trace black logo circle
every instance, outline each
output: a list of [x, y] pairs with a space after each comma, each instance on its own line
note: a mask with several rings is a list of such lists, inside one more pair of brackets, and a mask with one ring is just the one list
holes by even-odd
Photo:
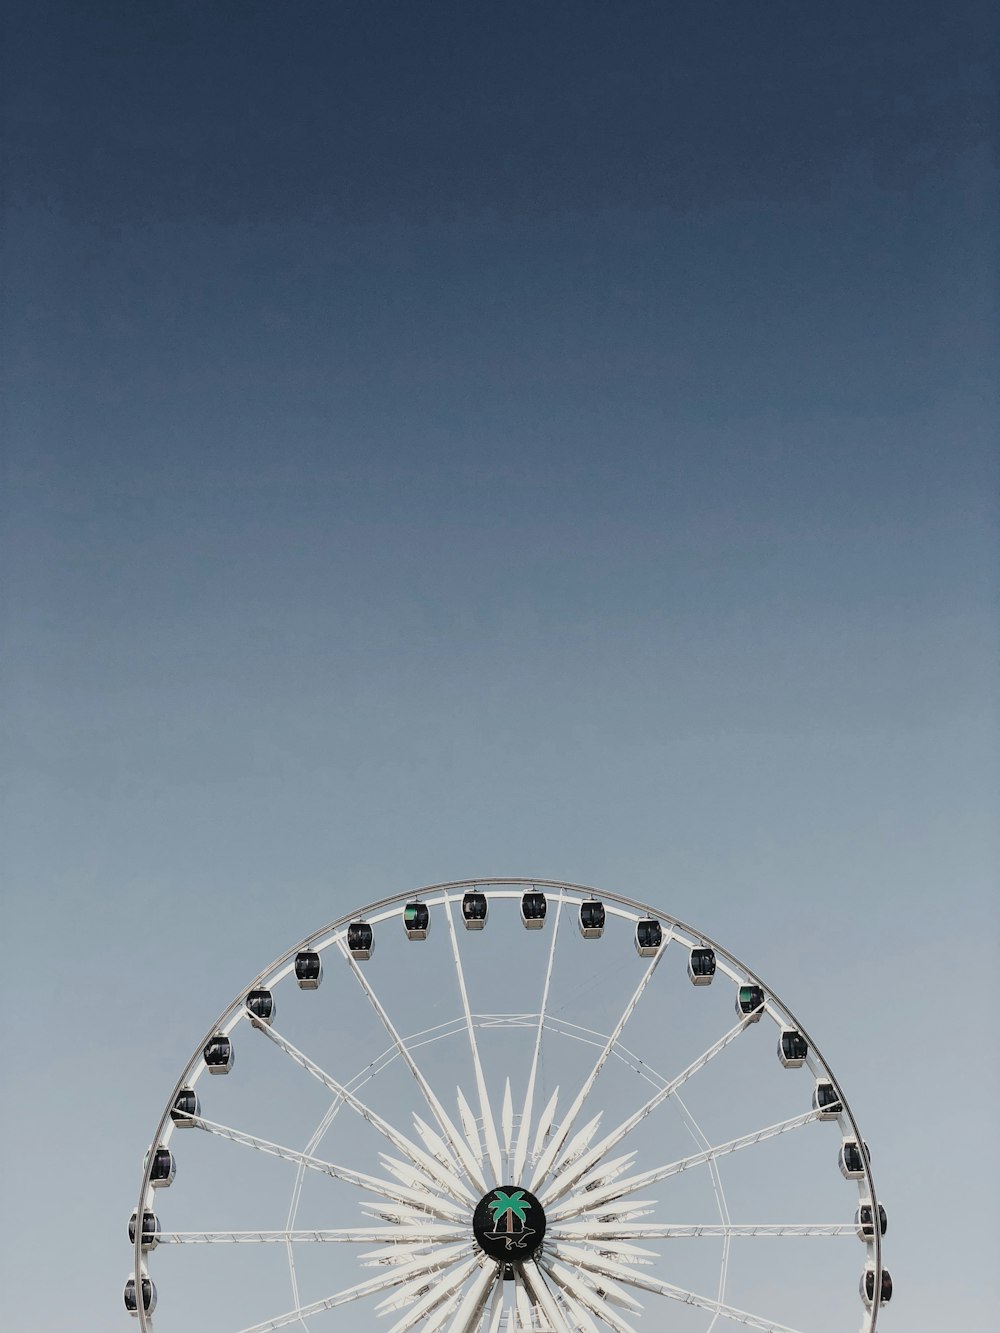
[[478, 1204], [473, 1215], [473, 1229], [476, 1241], [487, 1255], [499, 1261], [520, 1262], [532, 1257], [542, 1243], [546, 1226], [545, 1214], [537, 1198], [521, 1186], [506, 1185], [489, 1191]]

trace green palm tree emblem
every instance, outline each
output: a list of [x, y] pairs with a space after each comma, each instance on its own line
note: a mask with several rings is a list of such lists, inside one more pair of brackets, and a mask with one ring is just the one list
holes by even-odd
[[[519, 1189], [509, 1193], [497, 1188], [487, 1206], [493, 1215], [494, 1233], [497, 1239], [506, 1238], [508, 1250], [515, 1245], [522, 1249], [528, 1236], [534, 1234], [534, 1229], [526, 1225], [528, 1211], [531, 1205], [524, 1198], [524, 1191]], [[520, 1225], [515, 1232], [515, 1218]]]

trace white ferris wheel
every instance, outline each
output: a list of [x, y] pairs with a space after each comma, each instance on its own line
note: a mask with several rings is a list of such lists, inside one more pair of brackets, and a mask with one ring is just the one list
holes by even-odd
[[368, 1333], [644, 1333], [706, 1333], [736, 1325], [779, 1333], [837, 1333], [855, 1326], [872, 1333], [893, 1286], [881, 1256], [886, 1214], [876, 1197], [868, 1150], [842, 1089], [805, 1028], [762, 980], [719, 944], [660, 910], [610, 892], [555, 881], [494, 878], [441, 884], [383, 899], [320, 929], [281, 955], [232, 1001], [200, 1041], [167, 1101], [145, 1160], [137, 1208], [128, 1223], [134, 1258], [123, 1301], [144, 1332], [183, 1333]]

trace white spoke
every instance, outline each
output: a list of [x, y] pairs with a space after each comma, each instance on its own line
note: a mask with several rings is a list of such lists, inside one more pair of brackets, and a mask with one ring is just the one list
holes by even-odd
[[681, 1073], [659, 1090], [642, 1106], [575, 1162], [570, 1164], [557, 1174], [550, 1187], [540, 1198], [546, 1206], [567, 1192], [575, 1182], [619, 1143], [644, 1119], [655, 1110], [689, 1079], [703, 1068], [744, 1031], [748, 1024], [749, 1019], [741, 1019], [738, 1023], [686, 1067]]
[[421, 1329], [421, 1333], [436, 1333], [443, 1328], [454, 1312], [458, 1302], [460, 1291], [453, 1291], [434, 1308], [432, 1313]]
[[651, 1239], [705, 1237], [828, 1237], [856, 1235], [856, 1228], [852, 1225], [837, 1223], [793, 1224], [670, 1224], [626, 1225], [593, 1221], [563, 1223], [549, 1232], [554, 1239], [563, 1238], [574, 1241], [590, 1241], [602, 1245], [606, 1242]]
[[820, 1112], [813, 1110], [782, 1121], [644, 1173], [618, 1181], [601, 1189], [576, 1194], [559, 1207], [546, 1214], [551, 1223], [581, 1212], [592, 1213], [606, 1204], [634, 1191], [656, 1183], [690, 1168], [732, 1153], [803, 1126], [817, 1119]]
[[[407, 1333], [408, 1329], [414, 1328], [438, 1307], [443, 1306], [447, 1311], [449, 1302], [455, 1300], [456, 1291], [476, 1270], [476, 1260], [468, 1260], [464, 1264], [435, 1283], [430, 1290], [389, 1329], [387, 1333]], [[432, 1325], [440, 1329], [440, 1321], [429, 1321], [425, 1328]]]
[[[424, 1121], [418, 1114], [414, 1113], [413, 1119], [416, 1130], [432, 1157], [450, 1172], [454, 1157], [443, 1137]], [[477, 1164], [481, 1161], [477, 1153]]]
[[559, 1094], [558, 1085], [553, 1092], [539, 1119], [533, 1146], [533, 1153], [536, 1157], [542, 1150], [544, 1142], [553, 1122]]
[[342, 953], [389, 1035], [417, 1083], [445, 1138], [459, 1158], [469, 1178], [481, 1192], [485, 1192], [487, 1187], [480, 1166], [471, 1153], [465, 1140], [453, 1123], [417, 1065], [362, 970], [342, 939], [338, 942]]
[[435, 1246], [435, 1242], [417, 1242], [384, 1246], [377, 1249], [368, 1251], [359, 1256], [359, 1262], [362, 1267], [372, 1268], [400, 1266], [409, 1262]]
[[552, 1168], [570, 1133], [577, 1116], [640, 999], [654, 972], [665, 952], [670, 939], [669, 935], [655, 955], [650, 961], [639, 983], [625, 1007], [612, 1033], [608, 1038], [598, 1058], [555, 1134], [536, 1165], [532, 1182], [529, 1188], [532, 1192], [537, 1193], [546, 1176]]
[[579, 1330], [583, 1333], [601, 1333], [587, 1309], [566, 1289], [562, 1288], [559, 1291], [559, 1299], [562, 1305], [567, 1311], [574, 1330]]
[[635, 1150], [613, 1159], [601, 1161], [577, 1182], [577, 1189], [594, 1189], [601, 1185], [609, 1184], [623, 1174], [633, 1164], [637, 1154]]
[[[468, 1258], [468, 1243], [447, 1247], [434, 1255], [422, 1256], [425, 1266], [413, 1272], [413, 1263], [406, 1265], [406, 1272], [413, 1274], [404, 1281], [398, 1282], [393, 1290], [374, 1307], [379, 1315], [406, 1308], [427, 1292], [429, 1274], [434, 1273], [433, 1286], [435, 1293], [448, 1288], [449, 1284], [462, 1285], [461, 1268], [466, 1268], [475, 1261]], [[456, 1274], [454, 1264], [464, 1261]], [[454, 1270], [445, 1276], [446, 1269]]]
[[[362, 1211], [369, 1216], [396, 1224], [421, 1226], [429, 1220], [425, 1200], [422, 1199], [420, 1205], [404, 1204], [388, 1201], [378, 1201], [364, 1200], [360, 1206]], [[447, 1220], [454, 1226], [454, 1219]]]
[[[618, 1223], [652, 1215], [655, 1211], [657, 1204], [657, 1200], [635, 1200], [630, 1199], [615, 1202], [601, 1208], [599, 1213], [591, 1214], [583, 1207], [577, 1215], [584, 1218], [597, 1217], [602, 1221]], [[381, 1209], [387, 1206], [381, 1205]]]
[[535, 1037], [532, 1059], [515, 1151], [512, 1179], [516, 1181], [520, 1180], [527, 1156], [533, 1100], [544, 1024], [547, 1012], [548, 1000], [562, 908], [564, 900], [562, 891], [560, 891], [556, 909]]
[[208, 1132], [269, 1155], [284, 1159], [370, 1191], [386, 1198], [451, 1221], [464, 1221], [467, 1215], [466, 1210], [451, 1202], [429, 1193], [419, 1193], [300, 1152], [247, 1133], [198, 1117], [192, 1117], [192, 1123]]
[[510, 1158], [513, 1130], [513, 1108], [510, 1078], [506, 1077], [501, 1116], [501, 1125], [504, 1143], [504, 1152], [508, 1171], [510, 1166]]
[[157, 1244], [176, 1244], [335, 1243], [367, 1244], [390, 1241], [405, 1251], [411, 1247], [462, 1240], [464, 1236], [463, 1230], [457, 1227], [434, 1224], [429, 1218], [425, 1225], [319, 1230], [168, 1231], [157, 1233]]
[[627, 1264], [620, 1264], [604, 1251], [593, 1251], [563, 1242], [558, 1242], [549, 1247], [548, 1257], [554, 1260], [564, 1260], [578, 1273], [592, 1283], [596, 1281], [595, 1275], [599, 1273], [601, 1294], [616, 1305], [632, 1313], [639, 1313], [643, 1308], [641, 1304], [614, 1281], [613, 1277], [631, 1281], [637, 1271]]
[[617, 1278], [638, 1288], [679, 1302], [698, 1307], [732, 1321], [769, 1333], [798, 1333], [794, 1329], [723, 1303], [651, 1277], [602, 1257], [570, 1246], [559, 1246], [559, 1252], [572, 1262], [585, 1265], [589, 1270], [604, 1277]]
[[636, 1333], [635, 1329], [617, 1314], [598, 1293], [580, 1271], [548, 1257], [543, 1264], [544, 1270], [557, 1285], [570, 1292], [577, 1301], [603, 1321], [616, 1333]]
[[499, 1269], [495, 1263], [487, 1261], [484, 1265], [481, 1272], [469, 1289], [460, 1305], [450, 1326], [449, 1333], [471, 1333], [478, 1325], [492, 1285], [498, 1278]]
[[561, 1165], [567, 1165], [579, 1158], [589, 1145], [598, 1129], [603, 1113], [599, 1112], [578, 1131], [570, 1140], [563, 1153], [561, 1160]]
[[400, 1269], [343, 1290], [331, 1296], [304, 1306], [300, 1306], [266, 1321], [242, 1329], [239, 1333], [272, 1333], [276, 1330], [301, 1321], [306, 1317], [374, 1295], [421, 1273], [428, 1275], [441, 1268], [450, 1266], [454, 1260], [438, 1256], [430, 1263], [425, 1257], [415, 1261], [405, 1269]]
[[460, 1121], [466, 1137], [467, 1142], [481, 1168], [483, 1157], [483, 1149], [475, 1116], [461, 1088], [456, 1086], [456, 1101], [458, 1108]]
[[261, 1031], [296, 1063], [342, 1100], [402, 1152], [429, 1177], [430, 1181], [457, 1200], [475, 1204], [476, 1198], [460, 1179], [442, 1163], [419, 1147], [319, 1066], [270, 1025], [251, 1019], [256, 1028]]
[[487, 1156], [497, 1185], [503, 1183], [503, 1168], [499, 1141], [482, 1067], [476, 1036], [471, 1014], [464, 972], [459, 949], [451, 900], [447, 904], [447, 916], [455, 969], [460, 991], [480, 1105]]
[[532, 1314], [533, 1302], [523, 1281], [522, 1268], [519, 1264], [514, 1270], [515, 1307], [517, 1312], [518, 1321], [522, 1329], [530, 1330], [533, 1322]]
[[550, 1247], [555, 1247], [554, 1253], [567, 1244], [583, 1248], [588, 1252], [593, 1250], [605, 1256], [631, 1264], [645, 1265], [659, 1258], [658, 1252], [628, 1242], [603, 1237], [595, 1238], [575, 1232], [567, 1235], [562, 1231], [553, 1230], [549, 1234], [551, 1238]]
[[[407, 1161], [403, 1161], [394, 1158], [385, 1153], [379, 1153], [379, 1159], [385, 1169], [405, 1185], [417, 1190], [426, 1190], [432, 1193], [437, 1187], [437, 1182], [429, 1179], [427, 1175]], [[463, 1197], [455, 1200], [467, 1209], [474, 1206], [475, 1200], [470, 1197]], [[452, 1192], [450, 1197], [455, 1198]]]
[[503, 1312], [503, 1281], [499, 1279], [495, 1285], [487, 1323], [487, 1333], [498, 1333]]
[[540, 1306], [552, 1325], [553, 1333], [572, 1333], [565, 1319], [547, 1285], [541, 1270], [533, 1263], [525, 1263], [522, 1268], [522, 1275], [529, 1292], [536, 1304]]

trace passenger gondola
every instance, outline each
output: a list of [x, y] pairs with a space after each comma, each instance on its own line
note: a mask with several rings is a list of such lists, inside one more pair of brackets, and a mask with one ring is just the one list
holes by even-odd
[[[150, 1184], [155, 1188], [165, 1188], [170, 1186], [176, 1175], [176, 1160], [170, 1150], [164, 1146], [159, 1146], [154, 1150], [152, 1164], [150, 1171]], [[148, 1152], [144, 1164], [144, 1170], [149, 1161]]]
[[488, 905], [486, 895], [478, 891], [469, 891], [464, 894], [462, 902], [462, 913], [465, 926], [467, 930], [481, 930], [485, 927], [488, 911]]
[[[874, 1238], [873, 1211], [870, 1203], [860, 1204], [856, 1212], [855, 1219], [855, 1226], [859, 1239], [866, 1241]], [[880, 1204], [878, 1208], [880, 1235], [884, 1237], [887, 1230], [887, 1215], [884, 1206]]]
[[194, 1117], [200, 1116], [200, 1105], [198, 1097], [194, 1089], [188, 1087], [182, 1089], [177, 1095], [170, 1113], [174, 1125], [183, 1128], [191, 1127], [195, 1124]]
[[635, 945], [637, 953], [642, 957], [651, 957], [656, 955], [662, 945], [663, 933], [660, 922], [653, 918], [647, 918], [639, 921], [636, 926]]
[[[150, 1314], [155, 1310], [156, 1302], [156, 1290], [154, 1285], [148, 1277], [142, 1277], [141, 1282], [141, 1294], [143, 1313]], [[126, 1282], [123, 1295], [125, 1307], [132, 1315], [138, 1316], [138, 1304], [135, 1278], [131, 1276]]]
[[594, 900], [581, 903], [579, 911], [579, 925], [582, 936], [586, 939], [597, 939], [603, 935], [606, 917], [605, 907], [602, 902]]
[[794, 1029], [786, 1028], [781, 1031], [778, 1044], [778, 1054], [781, 1064], [786, 1068], [797, 1068], [803, 1065], [808, 1053], [808, 1044], [802, 1034]]
[[752, 1022], [756, 1022], [760, 1019], [765, 1001], [765, 996], [761, 987], [755, 984], [746, 984], [738, 987], [736, 1001], [736, 1011], [738, 1015]]
[[234, 1064], [234, 1049], [230, 1038], [224, 1034], [220, 1033], [213, 1036], [205, 1046], [203, 1052], [204, 1061], [210, 1073], [214, 1075], [224, 1075], [230, 1072]]
[[521, 901], [521, 919], [526, 929], [534, 930], [543, 928], [547, 910], [547, 905], [545, 895], [539, 892], [528, 892], [523, 895]]
[[368, 960], [372, 957], [374, 950], [374, 942], [372, 926], [366, 922], [356, 922], [349, 925], [347, 935], [347, 943], [349, 951], [355, 960]]
[[[140, 1243], [141, 1249], [145, 1251], [153, 1249], [158, 1242], [160, 1227], [158, 1220], [153, 1212], [145, 1209], [142, 1216], [142, 1231]], [[135, 1244], [137, 1212], [133, 1211], [128, 1226], [128, 1235], [130, 1243]]]
[[[862, 1152], [856, 1140], [852, 1139], [844, 1139], [841, 1146], [839, 1157], [840, 1170], [846, 1179], [861, 1179], [864, 1175], [864, 1163], [862, 1157]], [[869, 1160], [870, 1154], [866, 1143], [864, 1149], [864, 1157]]]
[[322, 980], [323, 969], [321, 956], [316, 950], [301, 950], [296, 955], [294, 966], [295, 975], [298, 986], [304, 990], [317, 990]]
[[[875, 1270], [874, 1266], [869, 1265], [863, 1274], [860, 1285], [860, 1293], [865, 1304], [870, 1308], [873, 1302], [875, 1289]], [[880, 1294], [880, 1304], [886, 1304], [891, 1300], [893, 1287], [889, 1271], [883, 1268], [881, 1273]]]
[[407, 904], [404, 910], [404, 927], [408, 940], [426, 940], [429, 927], [429, 911], [427, 905], [422, 902], [416, 901]]
[[829, 1120], [836, 1119], [844, 1110], [838, 1094], [832, 1082], [826, 1079], [819, 1079], [813, 1093], [812, 1105], [814, 1110], [818, 1111], [820, 1120]]
[[260, 1022], [271, 1026], [276, 1010], [272, 993], [268, 989], [258, 988], [250, 991], [247, 996], [245, 1002], [248, 1013], [254, 1018]]
[[709, 985], [713, 980], [716, 970], [716, 958], [714, 949], [706, 946], [699, 946], [691, 949], [688, 961], [688, 975], [693, 984], [697, 986]]

